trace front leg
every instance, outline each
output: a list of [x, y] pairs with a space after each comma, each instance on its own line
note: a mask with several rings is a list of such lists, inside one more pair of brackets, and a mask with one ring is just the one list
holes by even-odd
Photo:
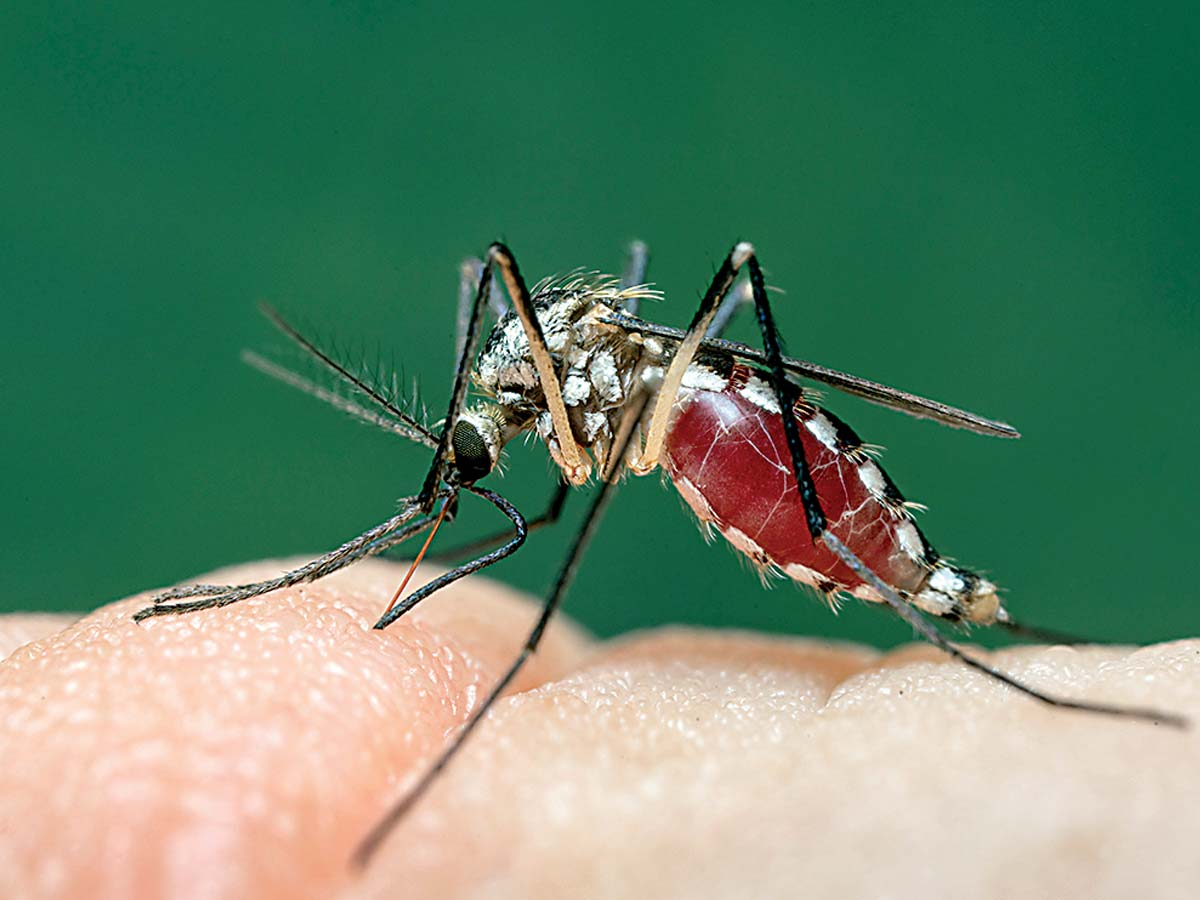
[[493, 266], [497, 266], [509, 292], [513, 307], [521, 322], [530, 348], [530, 354], [534, 364], [559, 445], [564, 475], [571, 484], [578, 485], [585, 483], [590, 473], [590, 467], [575, 439], [570, 424], [557, 371], [526, 285], [511, 251], [502, 243], [493, 243], [489, 249], [484, 270], [485, 279]]

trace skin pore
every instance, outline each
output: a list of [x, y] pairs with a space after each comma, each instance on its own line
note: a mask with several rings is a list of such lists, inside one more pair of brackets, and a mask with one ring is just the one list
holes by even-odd
[[[743, 633], [672, 628], [597, 644], [561, 615], [512, 691], [362, 875], [346, 865], [358, 841], [430, 759], [510, 660], [536, 613], [531, 601], [487, 579], [469, 579], [441, 592], [385, 632], [369, 630], [405, 568], [370, 560], [322, 581], [194, 615], [130, 622], [149, 594], [109, 605], [81, 620], [45, 615], [0, 618], [0, 761], [0, 895], [26, 897], [641, 897], [1192, 896], [1200, 883], [1198, 733], [1045, 708], [919, 645], [881, 654], [865, 647]], [[1156, 707], [1200, 719], [1200, 640], [1147, 647], [1022, 647], [985, 655], [1007, 671], [1065, 695]], [[226, 569], [200, 580], [237, 583], [276, 574], [280, 561]]]

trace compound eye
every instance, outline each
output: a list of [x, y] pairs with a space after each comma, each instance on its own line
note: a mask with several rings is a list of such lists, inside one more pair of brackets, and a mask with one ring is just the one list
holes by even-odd
[[476, 427], [468, 421], [460, 420], [455, 426], [452, 436], [452, 446], [455, 458], [455, 465], [464, 483], [471, 483], [485, 476], [492, 470], [492, 460], [488, 448]]

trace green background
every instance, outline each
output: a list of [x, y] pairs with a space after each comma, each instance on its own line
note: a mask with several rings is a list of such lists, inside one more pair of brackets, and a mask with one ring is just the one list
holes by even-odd
[[[647, 314], [666, 324], [685, 325], [719, 258], [737, 238], [753, 239], [780, 297], [776, 312], [792, 353], [1012, 421], [1026, 436], [1018, 442], [979, 438], [831, 395], [829, 405], [887, 453], [884, 462], [905, 494], [930, 506], [920, 523], [936, 547], [1003, 584], [1013, 613], [1035, 623], [1139, 642], [1195, 633], [1197, 304], [1200, 228], [1198, 21], [1193, 7], [975, 4], [645, 5], [252, 4], [251, 9], [8, 3], [0, 14], [0, 300], [3, 304], [0, 604], [9, 609], [82, 609], [234, 561], [325, 550], [390, 514], [395, 498], [416, 490], [428, 453], [356, 424], [238, 363], [239, 350], [280, 344], [254, 309], [262, 298], [346, 345], [397, 356], [436, 408], [448, 390], [458, 260], [503, 237], [531, 279], [581, 266], [618, 270], [627, 241], [643, 237], [655, 252], [651, 274], [669, 299]], [[652, 477], [625, 484], [582, 570], [567, 608], [602, 634], [673, 620], [897, 642], [908, 628], [855, 603], [836, 618], [789, 584], [767, 592], [727, 547], [706, 545], [676, 496]], [[502, 488], [531, 515], [552, 489], [544, 448], [515, 444]], [[549, 583], [571, 526], [539, 536], [494, 576], [533, 591]], [[477, 505], [464, 508], [458, 535], [492, 529], [496, 518]]]

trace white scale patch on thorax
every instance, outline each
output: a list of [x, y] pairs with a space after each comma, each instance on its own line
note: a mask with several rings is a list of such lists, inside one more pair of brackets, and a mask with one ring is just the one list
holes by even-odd
[[514, 314], [510, 315], [497, 325], [489, 337], [487, 349], [479, 358], [476, 369], [477, 380], [486, 389], [494, 389], [497, 384], [516, 385], [529, 388], [537, 384], [537, 374], [529, 355], [529, 345], [520, 321]]
[[591, 384], [581, 371], [575, 370], [568, 374], [562, 386], [562, 395], [564, 403], [568, 406], [580, 406], [587, 400], [591, 392]]
[[[494, 327], [478, 360], [475, 372], [479, 384], [486, 390], [494, 391], [499, 384], [508, 387], [518, 386], [529, 389], [536, 387], [538, 383], [537, 371], [532, 361], [530, 347], [523, 325], [515, 312], [510, 312]], [[562, 354], [574, 340], [572, 321], [580, 306], [581, 298], [576, 295], [566, 295], [559, 300], [538, 310], [538, 318], [550, 353]]]
[[597, 435], [602, 429], [606, 429], [608, 425], [608, 420], [606, 415], [601, 412], [584, 412], [584, 420], [585, 438], [589, 441], [594, 441]]
[[607, 404], [615, 404], [623, 399], [624, 393], [614, 357], [610, 351], [601, 348], [592, 358], [588, 366], [588, 373], [591, 383], [600, 399]]

